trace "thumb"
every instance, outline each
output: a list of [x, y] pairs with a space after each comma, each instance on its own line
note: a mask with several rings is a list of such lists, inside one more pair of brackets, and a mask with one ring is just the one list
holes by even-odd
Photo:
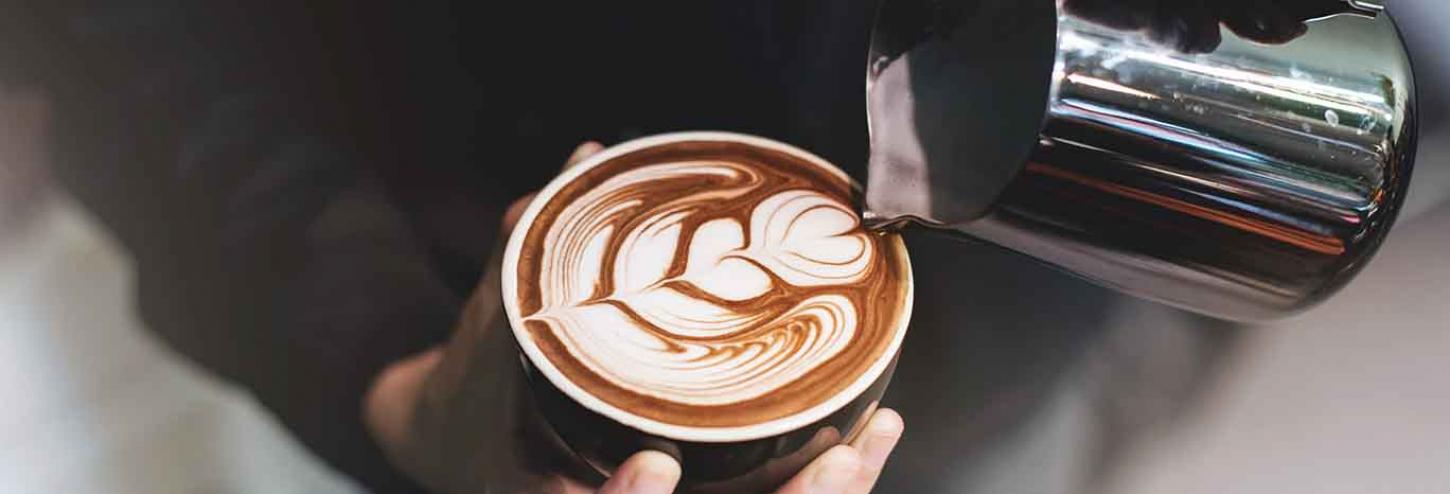
[[668, 494], [673, 491], [681, 476], [681, 466], [670, 456], [660, 452], [647, 450], [634, 455], [621, 465], [615, 473], [599, 490], [599, 494]]

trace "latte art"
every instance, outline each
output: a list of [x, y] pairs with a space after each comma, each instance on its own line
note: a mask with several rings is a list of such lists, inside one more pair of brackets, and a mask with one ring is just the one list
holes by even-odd
[[736, 143], [709, 142], [620, 156], [595, 166], [548, 201], [530, 228], [521, 253], [517, 280], [520, 315], [534, 342], [562, 373], [605, 402], [663, 423], [713, 427], [749, 425], [787, 416], [817, 405], [855, 380], [883, 353], [895, 334], [903, 298], [904, 258], [897, 239], [863, 231], [853, 207], [848, 181], [788, 154], [767, 153]]
[[[682, 403], [711, 405], [741, 402], [777, 390], [839, 353], [856, 331], [856, 307], [845, 297], [828, 293], [805, 296], [789, 305], [750, 302], [793, 295], [804, 287], [828, 286], [859, 281], [868, 268], [872, 244], [857, 227], [851, 210], [819, 192], [796, 190], [780, 192], [757, 204], [749, 217], [749, 243], [742, 223], [734, 217], [710, 218], [712, 206], [737, 200], [764, 182], [749, 168], [719, 160], [653, 165], [628, 171], [601, 184], [560, 213], [544, 239], [539, 288], [546, 301], [542, 309], [527, 319], [547, 322], [583, 364], [632, 391]], [[646, 209], [644, 200], [660, 181], [715, 181], [716, 185]], [[684, 269], [671, 271], [679, 256], [682, 252]]]

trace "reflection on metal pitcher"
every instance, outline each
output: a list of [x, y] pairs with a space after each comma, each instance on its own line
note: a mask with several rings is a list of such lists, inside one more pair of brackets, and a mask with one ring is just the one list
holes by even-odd
[[[1060, 12], [1055, 20], [1055, 56], [1048, 63], [1011, 66], [973, 58], [1022, 56], [1022, 37], [1042, 34], [969, 36], [942, 29], [940, 12], [910, 14], [902, 2], [888, 2], [878, 23], [868, 93], [874, 142], [867, 214], [878, 223], [912, 221], [994, 242], [1127, 292], [1225, 318], [1262, 319], [1291, 314], [1325, 298], [1353, 276], [1380, 244], [1404, 198], [1415, 145], [1414, 87], [1410, 67], [1393, 22], [1372, 3], [1362, 1], [1354, 15], [1339, 15], [1312, 22], [1306, 35], [1282, 46], [1248, 42], [1224, 29], [1222, 44], [1210, 54], [1190, 54], [1148, 41], [1141, 33], [1117, 30]], [[991, 24], [1029, 28], [1041, 24], [1028, 9], [1000, 8]], [[1012, 114], [1025, 110], [1041, 118], [1029, 144]], [[980, 85], [958, 73], [984, 69], [1013, 86]], [[980, 136], [983, 120], [1003, 122], [1017, 133]], [[947, 35], [909, 35], [909, 18]], [[981, 20], [954, 20], [960, 29], [982, 29]]]

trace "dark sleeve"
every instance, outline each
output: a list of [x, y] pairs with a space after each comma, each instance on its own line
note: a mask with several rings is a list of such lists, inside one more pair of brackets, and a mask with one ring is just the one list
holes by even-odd
[[305, 13], [127, 7], [69, 11], [51, 19], [54, 30], [45, 46], [60, 66], [42, 76], [55, 108], [55, 177], [111, 231], [135, 261], [137, 304], [144, 323], [176, 351], [253, 393], [302, 442], [336, 468], [379, 492], [408, 492], [415, 488], [386, 464], [361, 422], [362, 396], [381, 366], [443, 340], [462, 299], [445, 284], [406, 215], [395, 203], [375, 158], [352, 137], [334, 87], [339, 76], [328, 68], [327, 43], [318, 40]]
[[[657, 132], [696, 129], [734, 130], [797, 142], [848, 165], [863, 147], [857, 54], [864, 49], [863, 10], [841, 6], [823, 16], [805, 4], [794, 8], [777, 1], [598, 3], [571, 5], [572, 16], [545, 2], [442, 2], [381, 7], [259, 0], [254, 2], [148, 2], [148, 6], [54, 7], [43, 23], [0, 15], [0, 26], [31, 30], [25, 45], [0, 52], [0, 64], [15, 54], [54, 99], [57, 178], [107, 226], [136, 261], [139, 312], [149, 327], [179, 352], [255, 394], [306, 445], [336, 467], [381, 492], [397, 492], [406, 485], [383, 461], [360, 423], [361, 395], [382, 365], [442, 340], [474, 282], [506, 201], [543, 183], [573, 146], [586, 138], [611, 142]], [[655, 77], [665, 59], [672, 77]]]

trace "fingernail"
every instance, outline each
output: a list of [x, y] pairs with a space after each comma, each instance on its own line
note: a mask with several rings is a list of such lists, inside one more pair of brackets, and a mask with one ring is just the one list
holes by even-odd
[[827, 452], [820, 470], [817, 471], [811, 481], [811, 492], [818, 494], [840, 494], [855, 479], [861, 464], [859, 457], [853, 450], [845, 447], [836, 447]]
[[646, 453], [652, 455], [659, 455], [659, 458], [641, 459], [641, 466], [629, 483], [629, 494], [668, 494], [673, 491], [681, 475], [680, 467], [675, 461], [662, 453]]

